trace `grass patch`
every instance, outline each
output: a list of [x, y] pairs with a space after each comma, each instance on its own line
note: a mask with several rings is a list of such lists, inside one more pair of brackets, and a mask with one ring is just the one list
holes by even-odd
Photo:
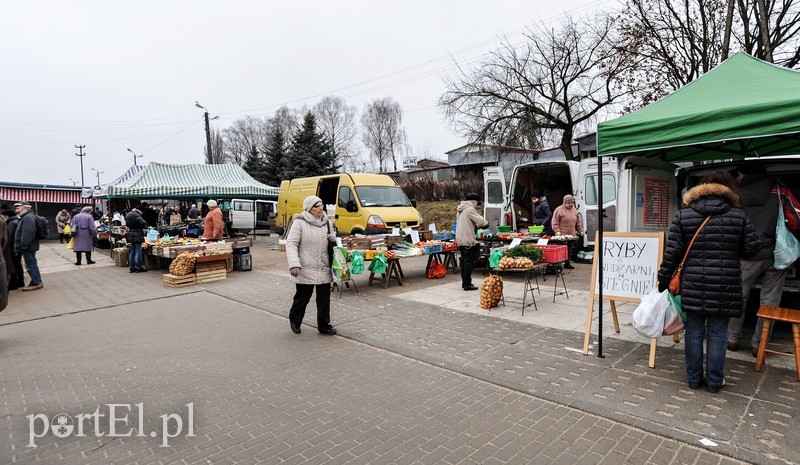
[[449, 200], [445, 201], [418, 201], [416, 209], [422, 214], [425, 224], [428, 225], [432, 223], [436, 225], [437, 231], [442, 231], [451, 230], [452, 226], [452, 222], [456, 220], [457, 213], [456, 208], [461, 202], [457, 200]]

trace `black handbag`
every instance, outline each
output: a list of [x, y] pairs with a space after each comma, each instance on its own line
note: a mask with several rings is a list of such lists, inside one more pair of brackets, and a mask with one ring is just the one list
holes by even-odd
[[[334, 243], [328, 240], [327, 245], [328, 259], [329, 267], [332, 267], [332, 265], [334, 257]], [[328, 233], [330, 236], [331, 230], [330, 222], [329, 221], [327, 225], [328, 227]]]

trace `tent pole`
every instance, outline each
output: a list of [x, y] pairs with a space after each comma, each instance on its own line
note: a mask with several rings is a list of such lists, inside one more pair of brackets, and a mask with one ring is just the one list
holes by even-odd
[[[597, 258], [598, 262], [597, 274], [598, 280], [598, 314], [599, 318], [598, 325], [598, 358], [605, 358], [602, 352], [603, 318], [603, 231], [604, 233], [603, 220], [604, 213], [603, 204], [603, 182], [602, 159], [598, 154], [598, 180], [597, 184], [598, 196], [598, 233], [597, 242], [595, 245], [595, 253], [600, 253]], [[594, 286], [595, 282], [590, 284]]]

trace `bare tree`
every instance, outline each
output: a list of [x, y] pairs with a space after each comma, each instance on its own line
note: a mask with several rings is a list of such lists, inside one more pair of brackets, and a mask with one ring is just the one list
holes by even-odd
[[[762, 0], [754, 1], [736, 0], [736, 12], [739, 19], [739, 27], [732, 30], [733, 35], [741, 49], [754, 56], [783, 66], [796, 69], [800, 63], [800, 3], [795, 0]], [[760, 13], [766, 10], [766, 16]]]
[[221, 164], [226, 162], [224, 139], [222, 133], [219, 129], [213, 129], [211, 133], [212, 157], [209, 157], [207, 146], [204, 148], [205, 164]]
[[[730, 47], [731, 51], [743, 50], [756, 57], [794, 68], [800, 61], [800, 5], [794, 0], [735, 0], [720, 0], [627, 0], [617, 22], [620, 39], [617, 51], [626, 58], [625, 70], [616, 83], [617, 89], [630, 96], [630, 104], [623, 110], [628, 111], [649, 104], [684, 86], [709, 71], [728, 55], [728, 43], [725, 31], [729, 28], [734, 39]], [[730, 27], [726, 19], [730, 13]], [[766, 17], [759, 13], [767, 10]], [[738, 14], [733, 14], [732, 8], [736, 9]]]
[[232, 126], [223, 130], [223, 134], [225, 143], [225, 153], [228, 161], [243, 166], [249, 155], [253, 152], [254, 148], [262, 154], [267, 142], [267, 138], [268, 134], [263, 120], [246, 115], [245, 119], [235, 120]]
[[456, 131], [474, 142], [489, 142], [535, 149], [547, 138], [555, 139], [569, 161], [574, 158], [571, 145], [576, 129], [594, 121], [600, 112], [617, 101], [619, 94], [615, 93], [611, 85], [612, 80], [620, 71], [622, 61], [611, 45], [613, 18], [597, 16], [577, 22], [568, 17], [558, 29], [543, 25], [527, 31], [523, 45], [516, 46], [507, 41], [485, 60], [468, 68], [460, 67], [457, 76], [446, 78], [447, 91], [440, 99], [439, 104]]
[[366, 105], [361, 117], [362, 141], [369, 152], [371, 157], [376, 163], [380, 172], [385, 172], [390, 159], [393, 163], [394, 171], [397, 171], [397, 162], [396, 155], [401, 152], [406, 140], [405, 130], [402, 125], [403, 111], [399, 103], [395, 101], [390, 97], [384, 97], [373, 101]]
[[[302, 110], [292, 109], [286, 106], [281, 106], [272, 117], [266, 119], [266, 133], [271, 134], [278, 128], [286, 140], [291, 140], [294, 135], [300, 128], [302, 119], [305, 113], [301, 113]], [[267, 144], [269, 138], [268, 136], [264, 143]], [[266, 152], [265, 147], [262, 151]]]
[[342, 167], [342, 172], [353, 171], [355, 167], [353, 143], [357, 134], [356, 107], [347, 105], [342, 97], [326, 96], [313, 107], [312, 111], [316, 118], [318, 128], [331, 145], [336, 159], [336, 164]]

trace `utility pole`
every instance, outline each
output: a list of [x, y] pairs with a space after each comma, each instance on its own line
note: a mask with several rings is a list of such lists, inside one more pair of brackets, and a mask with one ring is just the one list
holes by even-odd
[[[201, 105], [197, 100], [195, 106], [204, 110], [205, 129], [206, 135], [207, 148], [206, 163], [213, 163], [214, 157], [213, 157], [211, 141], [210, 127], [209, 118], [209, 113], [206, 108]], [[217, 115], [212, 119], [217, 119], [218, 117]]]
[[76, 153], [75, 155], [80, 157], [81, 173], [81, 186], [83, 187], [85, 186], [84, 177], [83, 161], [83, 157], [87, 155], [83, 151], [86, 145], [75, 145], [75, 148], [79, 149], [80, 153]]
[[143, 157], [143, 155], [138, 155], [129, 148], [127, 148], [127, 151], [131, 152], [133, 155], [134, 166], [138, 166], [137, 163], [137, 158]]
[[209, 115], [208, 110], [204, 111], [205, 127], [207, 146], [208, 157], [210, 160], [214, 160], [212, 150], [209, 119]]
[[100, 174], [102, 174], [105, 172], [94, 168], [90, 168], [94, 171], [96, 171], [97, 179], [97, 188], [100, 188]]

